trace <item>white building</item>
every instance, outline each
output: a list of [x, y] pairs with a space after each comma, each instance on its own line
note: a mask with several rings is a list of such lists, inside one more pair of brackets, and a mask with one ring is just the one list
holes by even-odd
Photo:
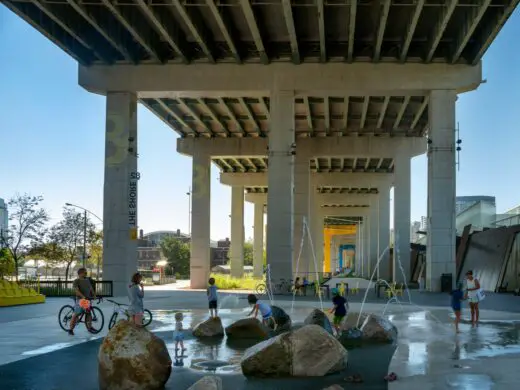
[[520, 205], [508, 210], [501, 214], [497, 214], [496, 217], [496, 221], [494, 222], [494, 226], [497, 227], [506, 226], [510, 226], [520, 224]]
[[496, 201], [494, 196], [458, 196], [456, 199], [456, 226], [457, 234], [461, 235], [465, 226], [471, 224], [472, 226], [471, 231], [480, 231], [486, 228], [492, 228], [496, 219]]
[[[6, 233], [8, 228], [8, 213], [7, 206], [6, 202], [2, 199], [0, 197], [0, 237], [6, 237]], [[1, 238], [0, 241], [0, 246], [1, 248], [3, 244]]]

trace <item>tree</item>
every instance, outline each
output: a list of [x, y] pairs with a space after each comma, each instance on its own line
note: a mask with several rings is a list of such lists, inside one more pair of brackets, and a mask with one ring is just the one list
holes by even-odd
[[38, 206], [44, 199], [40, 196], [32, 196], [28, 194], [21, 195], [17, 194], [8, 201], [9, 219], [9, 226], [7, 234], [0, 234], [3, 246], [7, 248], [14, 262], [16, 280], [18, 280], [18, 267], [20, 262], [25, 256], [33, 244], [41, 242], [44, 227], [49, 218], [46, 210]]
[[[65, 255], [64, 260], [66, 263], [66, 281], [68, 280], [70, 267], [74, 261], [79, 259], [80, 252], [83, 248], [84, 230], [85, 218], [83, 214], [66, 208], [63, 212], [63, 219], [51, 228], [49, 237], [51, 242], [60, 247], [64, 254]], [[90, 242], [94, 236], [95, 232], [95, 226], [89, 221], [87, 216], [86, 226], [87, 242]]]
[[244, 265], [252, 266], [253, 264], [253, 243], [251, 240], [247, 240], [249, 241], [244, 242], [243, 251], [244, 261]]
[[48, 239], [46, 241], [40, 244], [34, 245], [29, 251], [27, 255], [33, 257], [44, 260], [45, 262], [46, 276], [47, 274], [47, 270], [60, 262], [63, 262], [67, 255], [62, 247], [55, 242]]
[[100, 269], [101, 264], [102, 266], [103, 250], [103, 231], [94, 231], [89, 244], [89, 254], [88, 263], [91, 268], [96, 268], [96, 278], [99, 279]]
[[190, 249], [188, 244], [184, 243], [176, 237], [167, 237], [162, 240], [160, 246], [163, 254], [166, 258], [169, 266], [175, 274], [179, 274], [180, 278], [189, 278], [190, 274]]
[[4, 276], [11, 275], [14, 273], [15, 269], [15, 264], [10, 251], [6, 248], [0, 248], [0, 279]]

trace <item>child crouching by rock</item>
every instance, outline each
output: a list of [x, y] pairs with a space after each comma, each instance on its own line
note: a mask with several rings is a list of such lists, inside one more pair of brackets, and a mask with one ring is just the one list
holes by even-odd
[[251, 316], [254, 312], [254, 318], [257, 318], [259, 311], [262, 316], [262, 321], [265, 326], [270, 327], [275, 331], [277, 327], [277, 324], [273, 316], [272, 310], [271, 306], [266, 303], [259, 300], [257, 298], [254, 294], [249, 294], [247, 299], [249, 304], [254, 306], [248, 316]]

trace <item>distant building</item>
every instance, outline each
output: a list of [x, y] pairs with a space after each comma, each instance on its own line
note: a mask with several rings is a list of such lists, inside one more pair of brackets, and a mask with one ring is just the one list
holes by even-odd
[[3, 245], [3, 241], [1, 237], [7, 238], [8, 222], [8, 214], [7, 205], [5, 201], [4, 200], [0, 198], [0, 247], [4, 246]]
[[503, 213], [496, 215], [496, 219], [494, 223], [494, 227], [507, 227], [520, 224], [520, 205], [508, 210]]
[[[160, 245], [163, 240], [168, 237], [173, 237], [189, 245], [191, 241], [190, 235], [181, 232], [179, 228], [175, 231], [156, 231], [145, 234], [141, 229], [138, 242], [138, 268], [142, 270], [152, 270], [157, 267], [157, 263], [166, 259], [162, 252]], [[210, 241], [210, 259], [211, 267], [219, 265], [225, 265], [228, 260], [228, 253], [230, 245], [229, 237], [224, 240], [217, 241]]]
[[421, 231], [421, 222], [417, 221], [413, 221], [411, 225], [410, 238], [411, 242], [414, 243], [418, 242], [418, 240], [423, 236], [418, 232]]
[[425, 216], [421, 216], [421, 220], [420, 224], [421, 222], [420, 229], [422, 231], [426, 231], [427, 229], [427, 217]]
[[460, 196], [456, 198], [456, 226], [457, 234], [461, 235], [465, 226], [471, 224], [472, 226], [471, 231], [481, 231], [485, 229], [494, 227], [494, 223], [496, 220], [496, 201], [494, 196]]

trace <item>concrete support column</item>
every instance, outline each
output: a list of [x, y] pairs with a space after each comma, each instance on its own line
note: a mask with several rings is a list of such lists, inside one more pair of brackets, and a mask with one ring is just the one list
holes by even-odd
[[371, 225], [370, 217], [368, 214], [365, 218], [364, 241], [364, 251], [365, 255], [364, 266], [364, 276], [366, 277], [370, 277], [371, 275], [370, 258], [371, 255], [370, 250], [370, 223]]
[[206, 288], [210, 270], [210, 219], [211, 209], [210, 205], [211, 193], [211, 184], [210, 180], [211, 176], [210, 165], [211, 160], [209, 155], [202, 150], [195, 148], [193, 152], [192, 185], [191, 244], [190, 273], [190, 282], [191, 288]]
[[261, 278], [263, 275], [263, 265], [264, 237], [264, 206], [263, 202], [255, 202], [254, 205], [254, 225], [253, 260], [253, 276], [256, 278]]
[[309, 190], [309, 202], [310, 224], [309, 228], [312, 242], [312, 248], [309, 244], [309, 264], [308, 271], [311, 275], [311, 279], [315, 279], [315, 275], [316, 271], [320, 273], [323, 272], [323, 218], [317, 195], [317, 189], [311, 179]]
[[231, 235], [230, 258], [230, 266], [231, 276], [234, 277], [239, 278], [243, 276], [244, 261], [244, 187], [240, 186], [232, 186], [231, 207]]
[[295, 140], [294, 121], [294, 91], [272, 91], [271, 96], [270, 112], [271, 120], [271, 125], [269, 137], [268, 199], [267, 204], [268, 214], [267, 237], [267, 262], [270, 267], [272, 283], [276, 283], [283, 278], [287, 280], [292, 279], [293, 243], [293, 211], [294, 189], [294, 157], [293, 153]]
[[137, 271], [137, 191], [139, 175], [137, 168], [137, 99], [135, 94], [126, 92], [121, 93], [108, 93], [106, 103], [106, 128], [105, 151], [103, 223], [104, 236], [103, 250], [103, 278], [113, 282], [113, 290], [114, 296], [127, 296], [127, 287], [133, 273]]
[[456, 243], [455, 205], [456, 187], [455, 156], [455, 111], [456, 93], [452, 91], [432, 91], [430, 95], [429, 110], [430, 125], [429, 136], [431, 142], [428, 146], [428, 181], [427, 234], [427, 272], [426, 289], [437, 292], [441, 290], [440, 278], [443, 273], [452, 273], [454, 283], [456, 276], [456, 255], [455, 251]]
[[390, 280], [391, 277], [390, 272], [389, 256], [390, 234], [390, 200], [389, 187], [385, 186], [380, 189], [379, 198], [378, 232], [378, 257], [382, 256], [379, 266], [379, 279]]
[[[303, 220], [306, 219], [308, 224], [310, 223], [309, 214], [309, 184], [310, 177], [309, 164], [309, 160], [307, 156], [302, 154], [298, 151], [296, 151], [294, 170], [294, 238], [293, 274], [295, 273], [299, 254], [300, 258], [298, 268], [299, 276], [305, 276], [309, 267], [309, 240], [305, 233], [303, 243], [303, 247], [301, 248], [303, 233]], [[300, 254], [300, 247], [302, 250]]]
[[409, 155], [406, 150], [399, 152], [395, 159], [394, 186], [394, 233], [393, 280], [397, 282], [408, 282], [410, 279], [410, 247], [411, 205], [411, 160]]
[[370, 225], [369, 230], [370, 240], [369, 244], [370, 252], [369, 261], [370, 277], [375, 269], [376, 264], [379, 256], [378, 251], [378, 223], [379, 205], [378, 207], [379, 199], [372, 201], [369, 213], [369, 217]]

